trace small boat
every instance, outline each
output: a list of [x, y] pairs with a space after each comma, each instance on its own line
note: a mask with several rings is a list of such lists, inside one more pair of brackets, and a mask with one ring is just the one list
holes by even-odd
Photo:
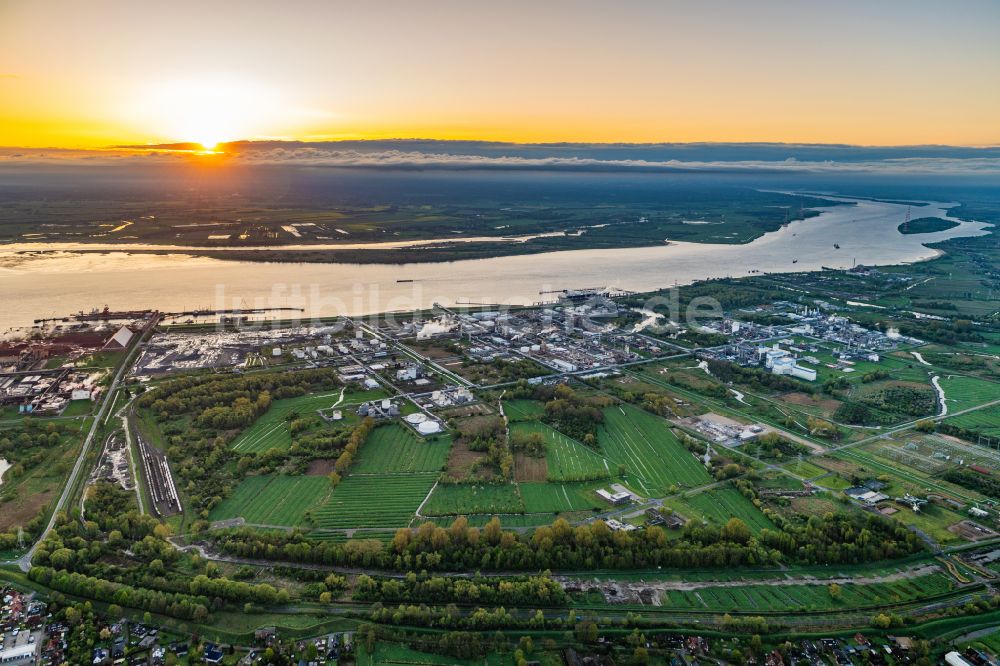
[[415, 281], [412, 279], [398, 279], [397, 278], [396, 283], [411, 283]]

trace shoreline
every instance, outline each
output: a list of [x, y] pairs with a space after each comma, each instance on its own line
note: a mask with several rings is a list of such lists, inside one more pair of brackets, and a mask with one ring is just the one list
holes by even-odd
[[269, 308], [290, 306], [303, 309], [306, 317], [353, 316], [427, 308], [433, 303], [452, 305], [482, 302], [522, 306], [540, 302], [542, 293], [587, 287], [608, 287], [639, 293], [649, 293], [711, 279], [814, 272], [825, 268], [902, 265], [941, 257], [940, 241], [990, 234], [988, 223], [964, 221], [958, 228], [934, 234], [903, 236], [896, 228], [906, 209], [898, 204], [864, 203], [857, 208], [833, 207], [807, 220], [796, 220], [747, 244], [713, 244], [678, 241], [657, 246], [554, 250], [531, 254], [532, 246], [519, 245], [520, 254], [500, 255], [494, 246], [483, 256], [448, 257], [422, 248], [385, 257], [385, 251], [334, 257], [329, 253], [317, 253], [308, 262], [293, 254], [255, 254], [252, 262], [231, 253], [219, 258], [202, 253], [106, 251], [68, 252], [55, 248], [24, 255], [0, 254], [0, 280], [9, 295], [0, 328], [28, 326], [35, 318], [106, 305], [118, 311], [151, 306], [167, 311], [245, 307]]

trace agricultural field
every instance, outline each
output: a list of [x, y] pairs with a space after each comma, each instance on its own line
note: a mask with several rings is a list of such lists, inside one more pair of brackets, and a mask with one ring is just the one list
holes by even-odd
[[893, 379], [900, 381], [928, 382], [931, 373], [929, 368], [919, 363], [912, 355], [907, 352], [900, 352], [903, 356], [897, 356], [889, 355], [883, 356], [880, 362], [881, 368], [890, 372]]
[[945, 423], [991, 438], [1000, 438], [1000, 405], [997, 405], [947, 419]]
[[522, 513], [526, 510], [518, 488], [515, 484], [503, 483], [499, 484], [438, 484], [420, 513], [427, 516], [445, 516], [475, 514], [495, 514]]
[[607, 461], [596, 451], [540, 422], [530, 421], [511, 423], [511, 432], [538, 433], [544, 438], [546, 450], [547, 481], [584, 481], [610, 477], [611, 469]]
[[363, 475], [349, 475], [340, 482], [326, 502], [313, 511], [312, 526], [322, 529], [393, 528], [406, 526], [435, 483], [437, 475], [433, 473], [401, 473], [397, 474]]
[[806, 497], [796, 497], [791, 500], [790, 505], [793, 511], [807, 517], [816, 516], [822, 516], [828, 513], [834, 513], [841, 508], [833, 498], [827, 493]]
[[612, 469], [620, 464], [625, 466], [626, 474], [625, 479], [639, 492], [648, 496], [661, 496], [667, 494], [674, 485], [684, 488], [709, 483], [711, 478], [700, 462], [682, 446], [662, 419], [628, 405], [608, 407], [604, 411], [604, 422], [599, 429], [598, 441], [608, 460], [615, 464]]
[[[469, 661], [453, 657], [417, 651], [406, 646], [387, 642], [377, 642], [372, 651], [368, 651], [364, 641], [358, 641], [356, 649], [357, 653], [356, 663], [368, 666], [461, 666]], [[509, 662], [509, 656], [496, 653], [477, 660], [476, 663], [492, 666], [498, 666]]]
[[[551, 525], [558, 518], [562, 518], [574, 524], [592, 517], [592, 512], [564, 512], [558, 515], [551, 513], [496, 514], [473, 514], [466, 516], [470, 526], [482, 527], [496, 517], [504, 528], [525, 528]], [[450, 522], [452, 518], [434, 518], [435, 522], [444, 525]]]
[[511, 422], [537, 420], [544, 416], [544, 405], [540, 402], [528, 399], [518, 399], [514, 400], [508, 400], [503, 403], [505, 413]]
[[719, 381], [708, 375], [700, 368], [692, 364], [691, 358], [683, 358], [642, 366], [642, 374], [630, 373], [633, 377], [642, 381], [662, 386], [669, 391], [678, 392], [682, 394], [686, 391], [709, 397], [717, 397], [721, 395], [724, 389]]
[[835, 473], [831, 473], [814, 481], [815, 485], [831, 490], [841, 491], [851, 487], [852, 485], [851, 481]]
[[351, 474], [368, 474], [440, 471], [446, 463], [451, 445], [451, 436], [443, 435], [432, 438], [421, 438], [402, 425], [394, 423], [375, 428], [371, 433], [359, 451], [357, 459], [351, 469]]
[[[341, 399], [340, 388], [326, 392], [275, 401], [268, 410], [232, 442], [231, 447], [238, 452], [251, 453], [258, 453], [274, 449], [288, 450], [292, 443], [292, 439], [289, 429], [289, 423], [295, 415], [303, 417], [317, 417], [316, 410], [329, 408]], [[385, 397], [384, 392], [374, 391], [344, 394], [342, 405], [355, 405], [361, 402], [378, 399]], [[358, 420], [350, 409], [344, 408], [345, 424]]]
[[1000, 358], [995, 350], [995, 345], [984, 346], [979, 348], [943, 347], [935, 347], [933, 351], [924, 351], [924, 358], [945, 373], [958, 372], [963, 374], [997, 380], [1000, 376]]
[[553, 513], [571, 511], [583, 511], [606, 507], [594, 493], [600, 485], [575, 483], [521, 483], [519, 486], [525, 509], [529, 513]]
[[754, 480], [754, 488], [760, 489], [802, 490], [804, 486], [803, 482], [788, 475], [770, 471], [765, 471], [761, 478]]
[[241, 517], [248, 523], [262, 525], [291, 526], [302, 526], [307, 524], [306, 513], [320, 504], [331, 492], [331, 484], [325, 476], [300, 476], [263, 475], [248, 477], [225, 499], [211, 511], [210, 519], [214, 521], [231, 519]]
[[708, 609], [720, 611], [826, 611], [844, 608], [877, 608], [951, 592], [954, 586], [950, 577], [936, 573], [908, 580], [862, 584], [842, 583], [837, 597], [832, 596], [827, 585], [790, 584], [786, 585], [744, 584], [729, 586], [703, 587], [691, 590], [667, 590], [661, 600], [663, 607], [674, 609]]
[[240, 483], [231, 495], [213, 509], [210, 516], [213, 521], [240, 517], [253, 524], [295, 527], [313, 527], [321, 529], [392, 528], [405, 526], [434, 484], [436, 475], [432, 473], [410, 473], [406, 474], [348, 475], [333, 489], [327, 476], [291, 476], [273, 475], [251, 476]]
[[994, 401], [1000, 400], [1000, 384], [970, 377], [955, 375], [949, 375], [941, 378], [939, 382], [944, 392], [949, 414]]
[[753, 503], [733, 487], [723, 487], [704, 491], [693, 495], [670, 499], [664, 503], [673, 508], [680, 514], [689, 519], [701, 518], [710, 523], [722, 526], [732, 517], [740, 518], [754, 533], [766, 528], [774, 529], [773, 525]]
[[813, 464], [806, 460], [798, 460], [784, 464], [782, 467], [791, 473], [796, 475], [804, 479], [813, 479], [828, 474], [828, 471]]
[[824, 394], [815, 395], [799, 391], [793, 391], [782, 395], [774, 400], [780, 400], [782, 409], [786, 409], [809, 416], [815, 416], [826, 419], [830, 419], [842, 403], [841, 401]]

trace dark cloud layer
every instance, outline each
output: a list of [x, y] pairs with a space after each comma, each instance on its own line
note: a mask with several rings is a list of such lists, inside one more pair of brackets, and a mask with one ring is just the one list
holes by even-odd
[[[983, 175], [1000, 173], [1000, 147], [977, 148], [944, 146], [869, 147], [844, 145], [790, 144], [520, 144], [485, 142], [413, 140], [382, 140], [374, 141], [304, 142], [265, 141], [230, 143], [222, 147], [226, 159], [242, 164], [385, 169], [485, 169], [508, 170], [671, 172], [708, 173], [870, 173]], [[62, 163], [121, 164], [124, 160], [133, 163], [168, 163], [192, 159], [191, 144], [175, 144], [156, 146], [124, 146], [102, 151], [88, 151], [5, 149], [0, 152], [0, 163]]]

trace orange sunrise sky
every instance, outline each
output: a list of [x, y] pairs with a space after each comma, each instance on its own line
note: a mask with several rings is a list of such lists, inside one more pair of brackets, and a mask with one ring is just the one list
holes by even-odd
[[0, 146], [88, 148], [181, 141], [204, 143], [261, 138], [302, 139], [414, 137], [542, 142], [758, 141], [984, 145], [1000, 143], [1000, 3], [987, 1], [703, 2], [638, 1], [426, 2], [151, 2], [52, 0], [0, 0]]

